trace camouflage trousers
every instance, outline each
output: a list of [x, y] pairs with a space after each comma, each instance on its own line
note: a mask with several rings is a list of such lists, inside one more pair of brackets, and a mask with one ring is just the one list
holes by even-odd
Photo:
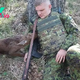
[[50, 55], [45, 56], [45, 66], [44, 70], [43, 79], [41, 80], [80, 80], [80, 45], [76, 45], [74, 46], [73, 46], [68, 50], [65, 62], [60, 64], [56, 63], [55, 59], [56, 55], [55, 53]]

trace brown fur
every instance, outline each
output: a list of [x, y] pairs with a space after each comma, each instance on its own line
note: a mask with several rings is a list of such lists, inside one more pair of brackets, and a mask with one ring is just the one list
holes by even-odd
[[12, 56], [18, 56], [23, 57], [24, 55], [25, 54], [21, 52], [20, 49], [23, 48], [30, 43], [31, 38], [31, 34], [29, 34], [26, 36], [22, 35], [16, 36], [9, 38], [5, 38], [7, 39], [0, 40], [0, 53], [3, 54], [8, 54]]

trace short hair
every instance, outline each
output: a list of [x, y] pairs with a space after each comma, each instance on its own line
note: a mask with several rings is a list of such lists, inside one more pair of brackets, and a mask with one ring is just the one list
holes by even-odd
[[51, 0], [35, 0], [35, 7], [38, 6], [43, 3], [51, 4], [50, 1]]

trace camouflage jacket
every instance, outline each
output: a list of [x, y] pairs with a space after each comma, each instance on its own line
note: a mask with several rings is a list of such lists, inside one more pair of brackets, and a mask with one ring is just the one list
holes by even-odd
[[[39, 19], [41, 18], [38, 19], [37, 28], [39, 38], [41, 45], [42, 50], [44, 54], [44, 55], [53, 53], [59, 50], [59, 49], [63, 49], [66, 50], [71, 46], [75, 44], [76, 44], [78, 35], [79, 30], [78, 32], [78, 30], [72, 21], [72, 18], [71, 17], [64, 14], [61, 14], [61, 15], [56, 12], [51, 12], [51, 13], [48, 17], [44, 19]], [[34, 22], [36, 18], [36, 17], [35, 15], [32, 19], [32, 22]]]

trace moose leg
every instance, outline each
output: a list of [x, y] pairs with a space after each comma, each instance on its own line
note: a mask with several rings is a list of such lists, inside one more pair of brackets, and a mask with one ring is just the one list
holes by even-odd
[[13, 48], [9, 51], [9, 55], [14, 56], [24, 57], [25, 54], [17, 47], [14, 48]]
[[15, 56], [20, 57], [24, 57], [25, 54], [20, 51], [15, 51], [17, 52], [11, 52], [8, 54], [14, 57], [17, 57]]

